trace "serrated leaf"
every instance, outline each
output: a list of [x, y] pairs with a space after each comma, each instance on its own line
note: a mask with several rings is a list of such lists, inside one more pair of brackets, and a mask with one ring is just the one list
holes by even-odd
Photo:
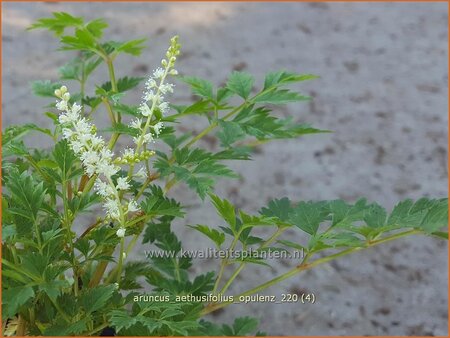
[[122, 134], [129, 135], [135, 137], [139, 135], [139, 130], [122, 123], [117, 123], [111, 127], [105, 128], [100, 131], [105, 132], [106, 132]]
[[292, 83], [315, 79], [319, 77], [311, 74], [298, 74], [292, 73], [285, 71], [278, 71], [276, 72], [272, 72], [267, 74], [265, 78], [264, 85], [264, 90], [268, 89], [272, 87], [284, 85]]
[[108, 27], [108, 23], [105, 20], [101, 19], [96, 19], [91, 21], [86, 25], [86, 29], [96, 38], [101, 38], [103, 34], [103, 30]]
[[63, 181], [67, 180], [70, 170], [76, 159], [76, 157], [72, 150], [69, 146], [66, 140], [62, 140], [56, 144], [53, 152], [53, 156], [55, 159], [55, 161], [61, 171], [61, 176]]
[[211, 104], [209, 100], [200, 100], [196, 102], [189, 106], [185, 106], [173, 105], [172, 106], [177, 112], [178, 113], [171, 116], [169, 117], [173, 119], [188, 115], [201, 114], [203, 114], [211, 111], [212, 109]]
[[61, 37], [60, 41], [62, 45], [59, 50], [80, 50], [91, 51], [93, 52], [97, 50], [97, 43], [96, 38], [87, 28], [83, 27], [79, 27], [75, 29], [75, 34], [72, 36], [67, 35]]
[[2, 293], [2, 303], [4, 304], [3, 311], [5, 311], [4, 315], [8, 317], [14, 317], [17, 313], [20, 307], [26, 303], [30, 299], [35, 295], [32, 287], [28, 286], [19, 286], [21, 287], [16, 287], [4, 289]]
[[212, 229], [205, 225], [201, 225], [199, 224], [195, 226], [188, 225], [189, 227], [198, 231], [202, 233], [212, 240], [219, 248], [222, 245], [225, 240], [225, 234], [218, 231], [216, 229]]
[[212, 84], [210, 82], [200, 78], [196, 77], [189, 77], [185, 76], [180, 78], [182, 81], [190, 85], [193, 93], [201, 97], [212, 100], [214, 99], [213, 88]]
[[[120, 93], [130, 90], [134, 88], [139, 85], [142, 80], [145, 78], [141, 77], [130, 77], [126, 76], [117, 80], [117, 91]], [[109, 81], [100, 86], [104, 89], [104, 90], [108, 92], [112, 90], [111, 82]]]
[[69, 286], [69, 284], [67, 280], [54, 280], [50, 281], [47, 281], [39, 285], [39, 290], [42, 291], [48, 295], [52, 300], [56, 300], [57, 298], [61, 293], [63, 289]]
[[248, 317], [239, 317], [241, 318], [236, 318], [233, 324], [233, 329], [235, 337], [236, 336], [244, 336], [253, 332], [257, 329], [258, 324], [258, 320], [254, 318]]
[[112, 325], [116, 330], [116, 332], [119, 332], [124, 329], [128, 328], [132, 326], [137, 322], [138, 318], [130, 316], [125, 310], [112, 310], [109, 315], [110, 317], [110, 321]]
[[227, 200], [225, 199], [221, 199], [217, 196], [211, 193], [209, 195], [213, 204], [217, 211], [220, 216], [229, 224], [234, 233], [236, 229], [236, 215], [234, 206]]
[[433, 205], [429, 209], [422, 222], [420, 228], [428, 233], [432, 233], [444, 227], [448, 227], [448, 199], [442, 199], [440, 200], [434, 200]]
[[274, 90], [263, 92], [255, 97], [254, 101], [255, 103], [274, 104], [285, 104], [293, 102], [304, 101], [310, 100], [310, 97], [301, 95], [295, 92], [290, 91], [286, 89], [280, 90]]
[[21, 140], [27, 134], [32, 131], [37, 131], [52, 137], [52, 132], [48, 129], [41, 128], [36, 125], [32, 123], [26, 123], [28, 124], [16, 125], [11, 125], [5, 128], [5, 129], [2, 133], [2, 146], [4, 147], [13, 142]]
[[312, 235], [316, 234], [316, 233], [321, 222], [322, 222], [326, 219], [327, 215], [324, 211], [323, 202], [300, 202], [294, 209], [290, 219], [295, 225], [309, 234]]
[[368, 209], [365, 210], [364, 219], [364, 220], [369, 227], [374, 228], [382, 227], [385, 225], [386, 221], [387, 214], [385, 209], [379, 205], [375, 203], [371, 205], [370, 205]]
[[146, 40], [145, 38], [141, 39], [137, 39], [128, 41], [122, 44], [116, 48], [117, 52], [121, 52], [129, 54], [135, 56], [139, 56], [145, 47], [143, 44]]
[[[11, 193], [11, 197], [16, 209], [15, 211], [23, 210], [22, 216], [29, 218], [27, 219], [35, 220], [38, 212], [42, 205], [44, 200], [45, 190], [43, 186], [43, 182], [37, 183], [33, 179], [27, 172], [19, 173], [18, 171], [14, 171], [9, 174], [6, 186]], [[10, 212], [13, 211], [11, 207]]]
[[82, 61], [80, 58], [75, 58], [63, 66], [58, 69], [58, 71], [60, 75], [60, 79], [63, 80], [79, 80], [81, 79], [81, 75]]
[[52, 82], [48, 80], [44, 80], [46, 81], [33, 81], [31, 84], [32, 91], [35, 95], [43, 97], [49, 97], [54, 98], [55, 96], [54, 92], [55, 90], [60, 88], [61, 87], [61, 83], [57, 82]]
[[218, 132], [217, 135], [221, 142], [221, 145], [225, 147], [232, 147], [233, 143], [244, 138], [246, 134], [241, 127], [239, 123], [234, 122], [230, 121], [219, 120], [219, 126], [221, 127], [221, 131]]
[[172, 199], [165, 197], [163, 190], [159, 186], [153, 185], [148, 188], [149, 191], [144, 193], [144, 195], [146, 198], [141, 204], [141, 209], [145, 212], [147, 216], [166, 216], [183, 217], [184, 213], [179, 203]]
[[37, 20], [38, 21], [26, 29], [30, 30], [33, 29], [44, 28], [54, 32], [56, 36], [63, 34], [65, 29], [69, 27], [76, 27], [81, 26], [84, 22], [81, 17], [75, 17], [67, 13], [63, 12], [53, 12], [53, 18], [44, 18]]
[[267, 207], [262, 208], [260, 212], [263, 215], [270, 217], [276, 217], [280, 219], [282, 221], [288, 221], [289, 219], [289, 215], [292, 211], [291, 201], [287, 198], [285, 197], [281, 199], [275, 199], [270, 201]]
[[184, 181], [189, 187], [197, 192], [203, 200], [208, 192], [210, 192], [215, 183], [215, 178], [220, 177], [237, 177], [237, 175], [230, 169], [216, 160], [213, 154], [199, 148], [191, 149], [185, 147], [175, 149], [173, 153], [175, 159], [175, 163], [169, 160], [165, 154], [158, 152], [159, 159], [154, 164], [155, 167], [163, 177], [174, 174], [176, 179], [180, 181]]
[[244, 72], [240, 72], [234, 71], [230, 76], [227, 82], [227, 88], [231, 91], [235, 93], [245, 99], [247, 99], [253, 87], [254, 79], [250, 74]]
[[116, 288], [114, 284], [105, 285], [94, 287], [96, 288], [88, 289], [81, 297], [81, 302], [84, 308], [87, 313], [91, 313], [100, 309], [106, 305], [108, 301], [112, 296]]

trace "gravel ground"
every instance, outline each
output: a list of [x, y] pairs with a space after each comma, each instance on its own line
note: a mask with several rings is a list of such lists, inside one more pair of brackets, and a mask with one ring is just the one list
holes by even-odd
[[[183, 57], [179, 60], [178, 69], [184, 73], [208, 78], [217, 84], [222, 83], [233, 69], [243, 69], [262, 79], [266, 71], [282, 69], [318, 74], [322, 79], [303, 84], [301, 89], [315, 98], [311, 103], [290, 105], [278, 112], [321, 128], [334, 130], [333, 134], [310, 136], [301, 139], [275, 142], [258, 149], [252, 162], [233, 163], [232, 167], [243, 176], [241, 180], [220, 182], [217, 192], [248, 211], [256, 211], [272, 198], [286, 196], [294, 200], [343, 198], [351, 202], [362, 196], [391, 208], [399, 199], [447, 195], [447, 5], [443, 3], [130, 3], [2, 3], [3, 83], [2, 126], [30, 121], [48, 126], [49, 120], [42, 115], [46, 101], [31, 96], [29, 82], [38, 79], [56, 79], [58, 67], [68, 60], [66, 54], [54, 51], [57, 46], [55, 39], [45, 32], [25, 32], [25, 28], [35, 20], [54, 11], [63, 11], [88, 18], [105, 17], [110, 24], [108, 35], [111, 39], [149, 37], [149, 49], [138, 59], [120, 57], [117, 61], [118, 75], [146, 76], [161, 58], [170, 35], [179, 34], [183, 45]], [[261, 330], [273, 335], [447, 335], [447, 245], [443, 241], [422, 237], [399, 240], [303, 273], [265, 291], [268, 296], [289, 292], [314, 292], [317, 298], [314, 305], [286, 305], [260, 304], [234, 305], [210, 317], [216, 321], [230, 322], [234, 317], [252, 314], [261, 320]], [[204, 223], [214, 225], [219, 221], [208, 202], [202, 203], [184, 186], [172, 190], [173, 196], [189, 205], [187, 224]], [[288, 270], [295, 262], [275, 261], [272, 268], [254, 267], [243, 273], [231, 291], [237, 293]], [[177, 230], [182, 236], [186, 248], [198, 248], [200, 236], [178, 223]], [[192, 98], [183, 86], [176, 89], [175, 102], [188, 102]], [[196, 272], [213, 269], [217, 262], [207, 261], [196, 264]], [[198, 132], [204, 124], [190, 119], [183, 127]], [[138, 103], [140, 94], [137, 90], [126, 99]], [[95, 76], [98, 81], [106, 80], [104, 69]], [[49, 145], [46, 139], [33, 139], [34, 144]], [[204, 141], [203, 146], [215, 150], [214, 143]], [[289, 238], [294, 240], [298, 233], [290, 233]]]

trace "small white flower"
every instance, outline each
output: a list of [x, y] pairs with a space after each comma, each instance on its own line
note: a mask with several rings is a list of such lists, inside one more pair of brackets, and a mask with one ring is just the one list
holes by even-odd
[[99, 162], [100, 158], [98, 153], [94, 151], [90, 150], [92, 151], [87, 151], [82, 154], [81, 154], [80, 158], [85, 165], [91, 164], [93, 165]]
[[169, 104], [166, 102], [161, 102], [158, 107], [163, 114], [167, 112], [169, 109]]
[[126, 237], [125, 236], [126, 229], [122, 227], [120, 228], [116, 231], [116, 235], [120, 238]]
[[167, 84], [162, 84], [160, 87], [160, 91], [164, 94], [169, 93], [173, 93], [173, 89], [174, 85], [170, 83], [165, 83]]
[[119, 219], [120, 215], [120, 207], [117, 200], [113, 199], [107, 199], [103, 207], [105, 208], [106, 212], [111, 218], [115, 219]]
[[132, 200], [128, 203], [127, 211], [128, 209], [128, 212], [134, 212], [139, 210], [139, 207], [136, 201]]
[[68, 106], [67, 101], [61, 100], [56, 103], [56, 108], [61, 111], [65, 111], [68, 110]]
[[157, 84], [155, 80], [153, 80], [155, 79], [151, 77], [146, 81], [145, 85], [146, 89], [151, 90], [149, 89], [156, 88], [157, 86]]
[[137, 129], [141, 129], [141, 126], [143, 122], [142, 119], [138, 118], [137, 118], [131, 122], [130, 126], [133, 128]]
[[81, 134], [90, 134], [92, 127], [87, 121], [85, 118], [82, 118], [77, 121], [74, 126], [77, 132]]
[[67, 114], [61, 114], [58, 119], [61, 124], [73, 123], [76, 122], [79, 117], [79, 115], [78, 114], [74, 114], [70, 112], [65, 113]]
[[97, 169], [98, 171], [98, 173], [100, 173], [107, 177], [110, 177], [116, 174], [120, 169], [119, 167], [109, 163], [101, 162], [103, 163], [99, 164]]
[[139, 108], [139, 112], [144, 116], [146, 117], [150, 116], [151, 112], [151, 110], [149, 106], [145, 103], [142, 103]]
[[106, 148], [102, 148], [100, 151], [100, 154], [102, 158], [108, 161], [112, 161], [111, 160], [113, 156], [113, 153], [111, 152], [112, 151]]
[[150, 133], [148, 133], [143, 136], [144, 143], [154, 142], [154, 138], [152, 134]]
[[133, 158], [135, 154], [133, 149], [129, 148], [125, 148], [122, 152], [123, 158]]
[[131, 187], [130, 186], [128, 182], [126, 177], [120, 177], [117, 179], [117, 183], [116, 188], [118, 190], [127, 190]]
[[95, 175], [93, 174], [97, 173], [97, 169], [94, 165], [90, 164], [85, 164], [84, 167], [86, 173], [89, 177]]
[[73, 113], [71, 114], [78, 114], [81, 110], [81, 106], [79, 104], [75, 103], [72, 106], [71, 112]]
[[79, 154], [83, 148], [84, 146], [81, 142], [74, 140], [76, 141], [71, 141], [71, 147], [75, 154]]
[[92, 142], [93, 135], [89, 133], [80, 133], [79, 136], [79, 141], [87, 146], [90, 142]]
[[68, 128], [64, 128], [62, 131], [63, 137], [65, 139], [69, 139], [74, 135], [74, 131], [73, 130]]
[[156, 123], [153, 127], [154, 131], [157, 136], [159, 136], [160, 133], [164, 125], [163, 122], [160, 122]]
[[95, 148], [99, 147], [104, 145], [104, 142], [102, 138], [98, 136], [94, 135], [92, 135], [91, 139], [90, 139], [92, 147]]
[[162, 78], [164, 75], [164, 71], [165, 73], [164, 69], [160, 68], [158, 68], [154, 71], [153, 76], [155, 78]]
[[97, 179], [94, 185], [94, 189], [95, 189], [97, 193], [103, 197], [109, 197], [113, 195], [114, 195], [114, 191], [112, 187], [108, 184], [107, 183], [102, 181], [101, 179], [97, 178]]

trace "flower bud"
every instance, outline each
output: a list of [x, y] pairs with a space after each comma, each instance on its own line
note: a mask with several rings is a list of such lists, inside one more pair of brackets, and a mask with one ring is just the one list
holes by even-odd
[[68, 89], [67, 88], [64, 84], [63, 86], [61, 86], [60, 90], [62, 94], [66, 93]]
[[126, 229], [122, 227], [120, 228], [116, 231], [116, 235], [120, 238], [126, 237], [125, 236]]
[[56, 89], [54, 92], [55, 96], [60, 97], [61, 97], [62, 94], [60, 89]]
[[70, 99], [70, 93], [66, 92], [67, 93], [64, 93], [62, 97], [64, 99], [62, 100], [69, 101]]

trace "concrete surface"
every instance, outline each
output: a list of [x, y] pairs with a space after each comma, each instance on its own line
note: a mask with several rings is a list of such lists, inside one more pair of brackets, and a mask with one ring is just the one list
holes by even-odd
[[[287, 196], [293, 200], [342, 198], [351, 201], [363, 196], [391, 208], [399, 199], [447, 195], [447, 5], [442, 3], [128, 3], [3, 3], [3, 103], [3, 126], [15, 123], [33, 122], [48, 126], [49, 120], [42, 115], [47, 100], [32, 97], [28, 82], [39, 79], [56, 79], [58, 67], [68, 60], [68, 55], [55, 51], [58, 43], [50, 34], [41, 31], [25, 32], [25, 28], [35, 20], [58, 10], [89, 18], [104, 17], [111, 24], [107, 34], [110, 39], [148, 37], [150, 46], [139, 59], [121, 55], [117, 61], [117, 75], [145, 76], [157, 65], [171, 36], [179, 33], [183, 47], [183, 57], [179, 60], [178, 69], [185, 74], [201, 76], [220, 84], [233, 69], [243, 69], [262, 79], [266, 71], [282, 69], [318, 74], [322, 79], [296, 87], [316, 98], [310, 104], [291, 104], [277, 112], [321, 128], [332, 129], [334, 133], [272, 143], [260, 148], [252, 162], [230, 164], [243, 176], [241, 180], [220, 182], [217, 192], [249, 211], [256, 211], [271, 198]], [[399, 240], [306, 272], [264, 292], [276, 295], [287, 292], [315, 292], [317, 300], [314, 305], [278, 305], [262, 304], [234, 305], [211, 317], [215, 321], [231, 321], [235, 316], [252, 315], [262, 320], [260, 329], [272, 335], [447, 335], [447, 243], [430, 238], [419, 237]], [[190, 206], [186, 224], [218, 224], [219, 220], [208, 203], [202, 204], [186, 187], [180, 186], [170, 193]], [[296, 262], [281, 261], [273, 263], [273, 268], [253, 267], [241, 275], [231, 291], [237, 293], [288, 270]], [[187, 248], [197, 247], [201, 237], [178, 222], [176, 226]], [[192, 98], [181, 83], [176, 89], [173, 102], [187, 102]], [[186, 120], [183, 128], [197, 132], [204, 126], [204, 121]], [[215, 267], [215, 262], [198, 262], [194, 272], [207, 271]], [[139, 102], [140, 89], [126, 97], [129, 102]], [[100, 69], [95, 76], [98, 81], [106, 80], [105, 69]], [[212, 142], [201, 142], [202, 146], [215, 150]], [[297, 232], [288, 234], [291, 240], [301, 235]], [[38, 140], [43, 146], [49, 143], [45, 140]]]

